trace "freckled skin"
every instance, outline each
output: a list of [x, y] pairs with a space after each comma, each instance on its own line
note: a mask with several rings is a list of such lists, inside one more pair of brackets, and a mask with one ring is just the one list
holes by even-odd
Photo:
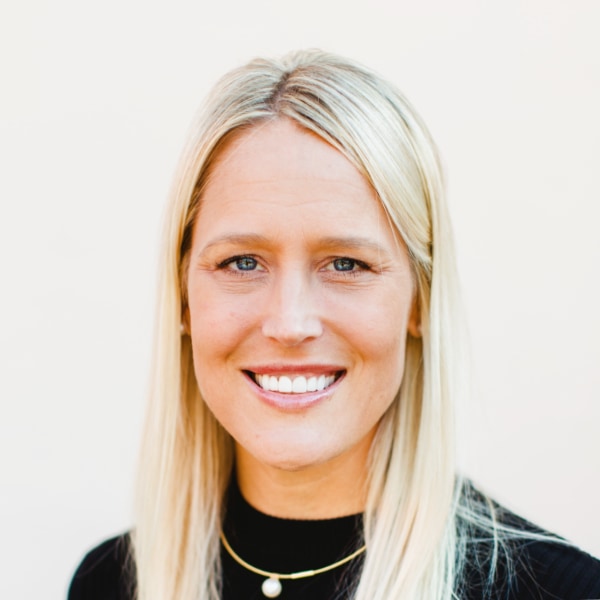
[[[196, 375], [202, 396], [219, 421], [235, 440], [238, 475], [243, 492], [255, 505], [272, 514], [297, 515], [295, 500], [304, 499], [299, 515], [327, 516], [361, 510], [366, 458], [377, 424], [394, 398], [401, 383], [407, 334], [418, 335], [417, 311], [414, 306], [414, 289], [407, 252], [392, 230], [371, 186], [341, 153], [317, 137], [283, 118], [244, 132], [227, 145], [213, 167], [194, 229], [188, 278], [188, 310]], [[331, 395], [303, 411], [279, 410], [265, 403], [243, 370], [259, 364], [327, 364], [341, 367], [345, 374]]]

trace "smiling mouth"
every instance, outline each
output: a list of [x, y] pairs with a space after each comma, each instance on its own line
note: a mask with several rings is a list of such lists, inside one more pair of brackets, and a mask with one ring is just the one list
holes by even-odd
[[340, 371], [326, 375], [325, 374], [309, 376], [297, 375], [283, 375], [277, 376], [266, 374], [260, 374], [249, 371], [244, 371], [258, 386], [267, 391], [272, 391], [287, 394], [301, 394], [311, 392], [323, 391], [337, 381], [346, 371]]

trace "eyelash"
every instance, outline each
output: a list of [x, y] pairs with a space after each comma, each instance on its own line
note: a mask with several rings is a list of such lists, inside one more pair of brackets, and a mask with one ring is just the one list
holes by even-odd
[[258, 261], [252, 256], [248, 255], [238, 255], [229, 258], [217, 264], [217, 269], [227, 269], [231, 265], [239, 262], [244, 260], [249, 261], [253, 261], [255, 267], [250, 269], [236, 268], [238, 269], [230, 268], [230, 271], [242, 274], [242, 273], [254, 271], [258, 265]]
[[371, 270], [369, 265], [362, 261], [348, 257], [339, 257], [334, 259], [329, 263], [334, 266], [337, 261], [343, 261], [347, 263], [351, 263], [352, 267], [351, 269], [336, 269], [335, 265], [333, 270], [338, 273], [343, 273], [346, 275], [355, 275], [363, 271]]
[[[362, 272], [372, 270], [368, 264], [360, 260], [348, 257], [336, 257], [329, 261], [323, 271], [335, 272], [346, 277], [351, 277], [356, 276]], [[259, 264], [257, 259], [250, 255], [236, 255], [221, 262], [216, 265], [219, 270], [227, 270], [241, 276], [246, 273], [256, 271]], [[335, 268], [335, 264], [341, 261], [345, 262], [347, 266], [351, 266], [351, 269], [339, 269]], [[252, 268], [239, 268], [240, 261], [252, 261]], [[231, 265], [237, 264], [237, 268], [231, 268]], [[331, 265], [333, 268], [329, 268]]]

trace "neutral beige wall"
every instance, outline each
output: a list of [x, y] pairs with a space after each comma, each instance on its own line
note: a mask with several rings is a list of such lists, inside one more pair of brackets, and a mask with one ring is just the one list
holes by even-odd
[[6, 569], [0, 581], [1, 598], [61, 598], [79, 555], [91, 544], [130, 525], [130, 489], [140, 425], [150, 343], [157, 230], [168, 182], [188, 123], [201, 97], [219, 74], [256, 54], [279, 54], [291, 48], [317, 46], [352, 56], [379, 70], [403, 89], [428, 121], [445, 157], [476, 367], [473, 402], [463, 411], [462, 465], [487, 490], [522, 514], [600, 554], [599, 488], [600, 466], [599, 240], [600, 78], [600, 4], [595, 1], [532, 0], [495, 2], [468, 0], [350, 2], [345, 0], [194, 2], [28, 0], [1, 7], [0, 182], [0, 352], [1, 560]]

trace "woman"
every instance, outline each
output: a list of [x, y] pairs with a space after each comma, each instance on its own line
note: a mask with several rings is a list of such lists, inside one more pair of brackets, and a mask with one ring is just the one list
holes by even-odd
[[135, 531], [90, 552], [73, 579], [69, 598], [168, 600], [263, 598], [443, 599], [458, 598], [600, 598], [600, 563], [501, 509], [455, 476], [453, 411], [463, 370], [451, 234], [443, 198], [441, 171], [434, 144], [416, 113], [394, 88], [364, 68], [329, 54], [303, 51], [277, 61], [256, 60], [226, 76], [214, 90], [193, 132], [175, 180], [166, 226], [152, 392], [143, 443]]

